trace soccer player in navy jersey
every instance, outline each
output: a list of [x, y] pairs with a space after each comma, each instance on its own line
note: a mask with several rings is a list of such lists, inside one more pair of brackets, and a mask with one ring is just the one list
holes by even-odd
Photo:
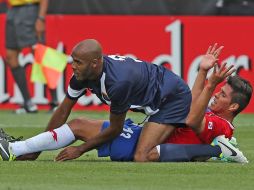
[[[226, 138], [231, 138], [233, 133], [234, 127], [231, 123], [235, 116], [247, 106], [252, 93], [252, 88], [248, 82], [238, 76], [230, 77], [227, 82], [215, 96], [214, 100], [210, 107], [213, 112], [205, 114], [205, 110], [214, 90], [216, 86], [234, 71], [233, 67], [226, 68], [226, 64], [223, 64], [217, 72], [216, 67], [213, 73], [209, 78], [207, 86], [204, 84], [208, 70], [212, 68], [217, 60], [216, 58], [219, 54], [222, 47], [216, 49], [216, 45], [209, 48], [207, 54], [203, 56], [199, 72], [192, 91], [193, 97], [191, 110], [186, 121], [188, 125], [193, 126], [197, 134], [189, 127], [183, 128], [178, 128], [163, 142], [171, 144], [164, 144], [157, 146], [157, 149], [153, 148], [148, 154], [148, 161], [190, 161], [198, 157], [209, 156], [219, 156], [223, 150], [223, 143], [230, 147], [237, 154], [233, 156], [229, 155], [230, 160], [246, 164], [247, 160], [240, 151], [236, 149], [226, 141], [220, 138], [221, 144], [220, 148], [207, 145], [201, 146], [192, 144], [210, 144], [213, 139], [223, 134]], [[10, 143], [11, 148], [15, 156], [19, 156], [23, 154], [45, 150], [50, 150], [60, 148], [68, 145], [77, 139], [88, 141], [99, 134], [110, 126], [110, 122], [82, 119], [75, 119], [57, 129], [46, 132], [22, 142]], [[126, 119], [122, 133], [112, 141], [104, 144], [98, 148], [98, 154], [100, 157], [105, 156], [110, 156], [112, 160], [119, 161], [132, 161], [138, 140], [141, 132], [141, 128], [130, 121]], [[61, 154], [55, 160], [61, 160]]]
[[59, 160], [63, 161], [76, 158], [88, 151], [110, 141], [119, 135], [122, 131], [123, 126], [127, 111], [130, 109], [142, 112], [149, 116], [148, 120], [145, 124], [142, 130], [136, 150], [134, 158], [135, 161], [148, 161], [147, 157], [150, 150], [157, 145], [165, 141], [172, 131], [177, 127], [184, 127], [186, 118], [190, 108], [191, 100], [191, 91], [185, 82], [177, 75], [163, 67], [137, 60], [127, 57], [111, 55], [111, 56], [102, 55], [102, 48], [99, 42], [93, 39], [88, 39], [77, 44], [74, 48], [71, 55], [73, 59], [72, 68], [74, 74], [70, 81], [67, 94], [65, 98], [50, 120], [47, 130], [51, 130], [63, 125], [66, 121], [72, 108], [75, 104], [80, 96], [84, 94], [87, 89], [91, 89], [92, 93], [96, 94], [99, 99], [110, 106], [110, 126], [106, 129], [80, 146], [72, 147], [68, 147], [64, 152], [60, 153]]
[[61, 154], [61, 160], [75, 159], [84, 153], [105, 143], [117, 137], [122, 131], [123, 126], [126, 114], [129, 109], [145, 113], [149, 117], [142, 130], [134, 157], [135, 161], [148, 161], [147, 157], [150, 150], [157, 145], [165, 141], [172, 131], [177, 127], [184, 127], [186, 118], [190, 108], [191, 100], [191, 92], [187, 84], [177, 75], [163, 67], [127, 57], [113, 55], [109, 56], [103, 55], [101, 46], [99, 42], [93, 39], [87, 39], [77, 44], [73, 49], [71, 55], [73, 59], [72, 68], [74, 74], [70, 81], [67, 94], [60, 106], [54, 113], [48, 124], [47, 130], [52, 130], [61, 126], [65, 123], [70, 113], [72, 108], [76, 103], [79, 97], [83, 95], [88, 88], [104, 103], [110, 105], [110, 113], [109, 118], [110, 122], [110, 126], [101, 133], [90, 139], [84, 144], [74, 147], [70, 147], [65, 150], [65, 154]]

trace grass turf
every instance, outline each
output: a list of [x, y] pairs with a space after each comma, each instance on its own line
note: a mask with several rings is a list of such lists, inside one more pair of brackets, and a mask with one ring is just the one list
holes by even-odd
[[[237, 127], [235, 134], [241, 149], [249, 159], [250, 163], [246, 165], [216, 162], [196, 163], [130, 163], [126, 162], [122, 163], [112, 162], [107, 158], [103, 159], [97, 158], [96, 151], [91, 151], [74, 161], [59, 163], [52, 161], [59, 151], [44, 152], [37, 161], [13, 162], [0, 162], [0, 190], [46, 190], [52, 190], [87, 189], [91, 190], [122, 189], [154, 189], [158, 190], [163, 189], [183, 189], [187, 190], [226, 189], [236, 190], [243, 189], [253, 189], [254, 181], [253, 182], [254, 170], [254, 150], [252, 137], [254, 130], [252, 126], [253, 115], [246, 114], [238, 116], [234, 123]], [[26, 138], [33, 136], [44, 130], [44, 129], [51, 115], [44, 112], [32, 115], [15, 115], [8, 111], [0, 111], [0, 127], [5, 129], [9, 133], [15, 136], [23, 136]], [[109, 115], [105, 112], [73, 112], [70, 118], [84, 116], [89, 118], [102, 119], [107, 119]], [[142, 115], [130, 113], [129, 116], [137, 122], [141, 122], [145, 117]]]

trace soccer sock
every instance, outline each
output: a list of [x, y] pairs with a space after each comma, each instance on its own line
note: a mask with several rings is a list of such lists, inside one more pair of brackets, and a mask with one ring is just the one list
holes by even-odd
[[12, 73], [16, 83], [17, 83], [18, 86], [23, 97], [25, 104], [30, 100], [30, 96], [28, 91], [25, 74], [25, 70], [24, 67], [19, 66], [16, 68], [11, 69]]
[[28, 139], [24, 141], [19, 141], [12, 143], [10, 143], [10, 147], [12, 152], [15, 156], [18, 156], [30, 153], [38, 152], [48, 150], [55, 150], [66, 146], [72, 143], [75, 139], [75, 137], [73, 133], [67, 124], [65, 124], [60, 127], [56, 129], [42, 133], [38, 135]]
[[157, 146], [157, 149], [160, 155], [159, 160], [159, 161], [164, 162], [181, 162], [194, 161], [194, 159], [201, 158], [219, 157], [220, 153], [221, 155], [221, 150], [219, 146], [215, 146], [200, 144], [163, 144]]

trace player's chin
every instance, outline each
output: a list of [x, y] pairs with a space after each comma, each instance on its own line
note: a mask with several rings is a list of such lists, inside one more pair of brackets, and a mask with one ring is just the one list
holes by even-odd
[[212, 105], [209, 106], [209, 111], [210, 109], [213, 113], [214, 112], [216, 111], [216, 107]]

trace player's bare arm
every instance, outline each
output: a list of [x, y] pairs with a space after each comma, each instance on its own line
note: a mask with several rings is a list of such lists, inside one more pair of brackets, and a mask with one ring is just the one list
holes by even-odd
[[218, 70], [216, 64], [213, 69], [213, 73], [212, 74], [208, 80], [208, 83], [204, 88], [197, 100], [198, 101], [192, 102], [192, 104], [191, 109], [188, 115], [187, 120], [186, 122], [188, 126], [192, 127], [193, 130], [198, 134], [203, 131], [205, 124], [205, 117], [204, 119], [205, 111], [206, 109], [210, 99], [217, 85], [222, 82], [225, 78], [231, 75], [235, 70], [232, 65], [227, 68], [226, 65], [228, 63], [224, 63]]
[[111, 140], [119, 135], [122, 131], [123, 126], [125, 117], [126, 117], [126, 113], [118, 114], [116, 114], [110, 113], [110, 127], [106, 129], [93, 138], [90, 139], [85, 143], [79, 146], [73, 146], [65, 148], [64, 150], [60, 152], [58, 156], [56, 157], [56, 161], [60, 161], [71, 160], [80, 157], [82, 154], [95, 148], [102, 144], [106, 143], [107, 141]]

